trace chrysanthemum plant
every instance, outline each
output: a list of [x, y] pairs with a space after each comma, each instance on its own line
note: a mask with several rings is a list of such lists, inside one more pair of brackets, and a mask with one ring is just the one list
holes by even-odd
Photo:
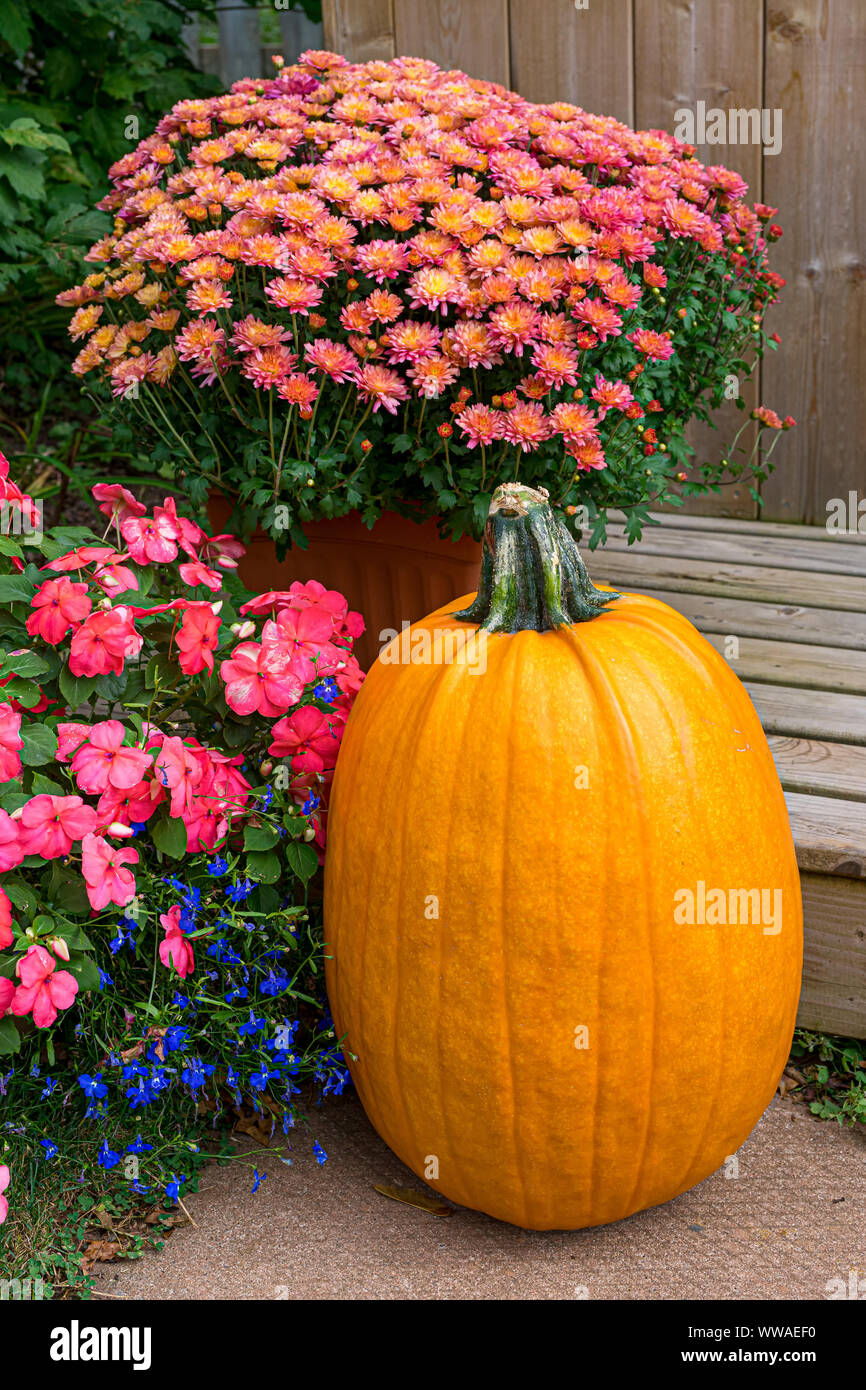
[[769, 206], [747, 206], [745, 181], [721, 166], [703, 167], [691, 147], [661, 131], [640, 132], [563, 102], [537, 106], [501, 87], [409, 57], [354, 65], [333, 53], [309, 52], [268, 80], [241, 80], [224, 96], [178, 103], [149, 136], [111, 168], [112, 190], [99, 206], [115, 214], [115, 230], [88, 253], [95, 272], [59, 300], [74, 308], [71, 336], [84, 341], [72, 367], [138, 432], [145, 427], [156, 461], [175, 472], [196, 503], [214, 488], [240, 501], [244, 527], [260, 523], [280, 541], [303, 543], [303, 523], [359, 510], [369, 524], [385, 509], [441, 519], [448, 534], [481, 533], [494, 485], [512, 477], [546, 489], [557, 506], [580, 511], [598, 538], [609, 506], [625, 508], [635, 535], [651, 506], [737, 477], [756, 492], [769, 467], [763, 440], [784, 425], [772, 411], [760, 408], [754, 448], [735, 443], [686, 482], [686, 425], [738, 393], [767, 344], [763, 317], [784, 281], [767, 266], [767, 245], [781, 234]]

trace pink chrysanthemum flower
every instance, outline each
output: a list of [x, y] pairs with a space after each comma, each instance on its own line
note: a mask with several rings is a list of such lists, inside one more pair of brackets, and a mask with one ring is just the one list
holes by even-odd
[[666, 360], [672, 356], [674, 349], [671, 339], [664, 335], [651, 330], [641, 329], [627, 335], [629, 340], [637, 347], [638, 351], [653, 359], [662, 361]]
[[409, 395], [403, 380], [397, 373], [376, 364], [371, 363], [357, 369], [354, 378], [361, 397], [373, 403], [374, 414], [382, 407], [391, 414], [395, 414], [399, 404]]
[[543, 442], [551, 436], [552, 431], [550, 423], [541, 405], [534, 402], [520, 402], [503, 414], [503, 438], [516, 445], [524, 452], [534, 451]]
[[274, 304], [294, 314], [306, 315], [321, 302], [323, 295], [323, 288], [312, 282], [279, 275], [267, 284], [265, 293]]
[[487, 445], [495, 440], [503, 437], [503, 423], [502, 414], [483, 404], [477, 404], [464, 409], [457, 418], [457, 426], [466, 436], [466, 444], [471, 448], [480, 445]]
[[357, 359], [353, 353], [343, 345], [325, 337], [307, 343], [304, 354], [306, 362], [311, 366], [322, 371], [334, 381], [340, 384], [349, 379], [357, 366]]
[[417, 394], [428, 399], [434, 399], [440, 396], [446, 388], [457, 380], [459, 373], [458, 368], [446, 358], [442, 356], [433, 356], [414, 363], [408, 370], [408, 376], [415, 386]]

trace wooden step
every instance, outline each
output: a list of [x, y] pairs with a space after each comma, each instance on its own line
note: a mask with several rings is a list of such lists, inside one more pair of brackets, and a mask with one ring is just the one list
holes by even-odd
[[628, 547], [622, 526], [611, 526], [608, 543], [586, 557], [594, 581], [646, 594], [674, 607], [697, 626], [743, 681], [764, 727], [783, 787], [801, 875], [805, 930], [804, 974], [798, 1021], [805, 1028], [866, 1037], [866, 536], [835, 535], [821, 528], [722, 519], [710, 516], [663, 514], [638, 544]]
[[706, 634], [737, 634], [743, 637], [768, 638], [843, 649], [860, 652], [866, 651], [866, 613], [838, 611], [788, 604], [745, 600], [711, 594], [693, 594], [640, 586], [639, 591], [675, 608]]
[[603, 552], [628, 550], [645, 555], [692, 558], [699, 554], [701, 560], [719, 563], [801, 570], [826, 574], [845, 574], [855, 576], [866, 576], [866, 546], [829, 546], [823, 541], [785, 537], [766, 538], [757, 534], [730, 536], [720, 532], [705, 531], [697, 535], [692, 531], [667, 526], [647, 528], [639, 542], [629, 546], [622, 526], [609, 526]]
[[[674, 557], [645, 552], [643, 545], [618, 550], [615, 542], [609, 547], [600, 548], [592, 558], [590, 570], [593, 581], [636, 592], [654, 589], [706, 594], [786, 605], [798, 605], [863, 613], [866, 609], [866, 578], [735, 562], [719, 563], [692, 556]], [[697, 541], [693, 549], [700, 555], [702, 547]]]

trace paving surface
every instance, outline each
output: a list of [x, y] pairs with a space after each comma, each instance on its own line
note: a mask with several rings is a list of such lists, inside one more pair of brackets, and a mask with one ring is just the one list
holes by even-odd
[[[455, 1299], [828, 1299], [836, 1281], [861, 1280], [860, 1297], [866, 1294], [866, 1136], [814, 1119], [804, 1105], [777, 1098], [738, 1155], [738, 1177], [726, 1177], [722, 1170], [670, 1203], [611, 1226], [570, 1233], [525, 1232], [460, 1207], [449, 1217], [436, 1217], [378, 1195], [376, 1183], [426, 1188], [386, 1149], [353, 1096], [330, 1103], [316, 1114], [316, 1135], [331, 1157], [319, 1168], [307, 1138], [299, 1135], [290, 1168], [275, 1154], [243, 1140], [231, 1165], [208, 1168], [186, 1205], [196, 1225], [178, 1228], [162, 1250], [131, 1264], [96, 1266], [96, 1290], [126, 1299], [188, 1300], [355, 1299], [398, 1300]], [[256, 1194], [251, 1193], [253, 1165], [269, 1176]]]

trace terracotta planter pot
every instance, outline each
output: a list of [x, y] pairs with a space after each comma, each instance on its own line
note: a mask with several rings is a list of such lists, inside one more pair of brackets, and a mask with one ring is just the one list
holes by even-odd
[[[380, 651], [380, 632], [385, 629], [400, 630], [403, 621], [413, 622], [455, 598], [477, 590], [481, 558], [481, 544], [465, 536], [456, 542], [440, 539], [434, 520], [417, 523], [388, 511], [368, 530], [358, 513], [305, 524], [309, 545], [305, 551], [293, 546], [281, 562], [277, 560], [274, 542], [264, 533], [256, 531], [238, 568], [245, 585], [255, 592], [287, 588], [292, 581], [314, 579], [345, 594], [351, 608], [363, 613], [367, 629], [354, 648], [361, 666], [367, 670]], [[224, 531], [232, 507], [223, 497], [211, 497], [207, 511], [215, 531]]]

